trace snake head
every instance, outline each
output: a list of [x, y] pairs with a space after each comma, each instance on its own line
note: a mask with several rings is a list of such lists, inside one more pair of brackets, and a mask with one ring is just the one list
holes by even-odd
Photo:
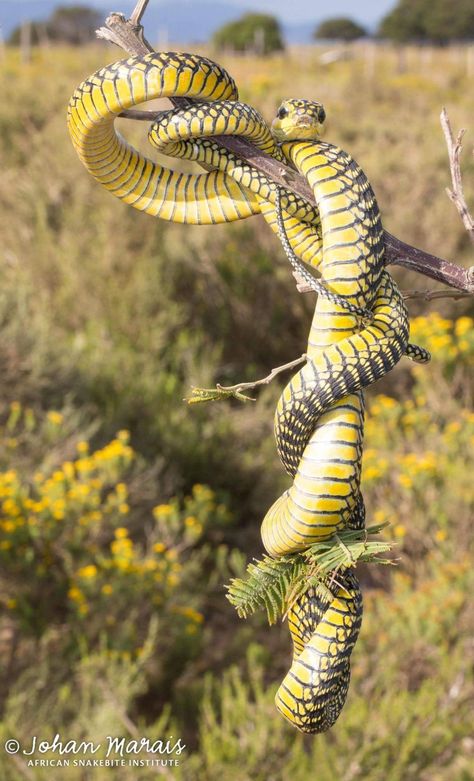
[[317, 140], [320, 134], [322, 125], [326, 116], [324, 108], [319, 102], [300, 99], [290, 99], [285, 101], [280, 105], [276, 116], [272, 123], [271, 130], [274, 137], [277, 141]]

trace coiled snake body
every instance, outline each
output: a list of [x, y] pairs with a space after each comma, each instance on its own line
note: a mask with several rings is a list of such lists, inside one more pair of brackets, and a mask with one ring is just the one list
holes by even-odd
[[[155, 53], [119, 61], [96, 72], [79, 86], [69, 102], [68, 126], [75, 149], [89, 172], [116, 197], [149, 214], [180, 223], [207, 224], [237, 220], [261, 212], [273, 230], [279, 232], [288, 252], [320, 271], [319, 293], [307, 346], [308, 361], [284, 389], [276, 409], [275, 430], [279, 455], [294, 483], [269, 510], [262, 524], [262, 538], [267, 551], [275, 556], [299, 551], [345, 527], [362, 528], [365, 520], [360, 485], [364, 411], [362, 389], [388, 372], [408, 349], [408, 318], [401, 294], [384, 267], [382, 228], [375, 196], [363, 172], [347, 153], [317, 137], [325, 113], [320, 103], [292, 100], [282, 103], [271, 132], [257, 112], [237, 100], [237, 90], [229, 74], [208, 59], [189, 54]], [[340, 572], [323, 595], [311, 588], [293, 605], [288, 617], [294, 648], [294, 662], [275, 696], [278, 709], [295, 725], [305, 732], [323, 732], [335, 722], [345, 701], [350, 675], [349, 659], [359, 631], [362, 614], [361, 592], [353, 571]], [[159, 113], [148, 138], [161, 153], [196, 161], [214, 169], [202, 174], [175, 173], [135, 151], [115, 132], [114, 121], [120, 112], [150, 99], [173, 96], [188, 97], [200, 102], [183, 109]], [[212, 137], [225, 134], [243, 135], [277, 159], [288, 162], [298, 169], [312, 186], [318, 209], [273, 182], [219, 145]], [[421, 349], [409, 347], [410, 356], [423, 361], [428, 357]], [[370, 310], [370, 323], [360, 320]]]

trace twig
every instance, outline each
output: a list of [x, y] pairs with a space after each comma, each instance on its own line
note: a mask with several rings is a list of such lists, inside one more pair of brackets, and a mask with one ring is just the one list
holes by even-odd
[[130, 18], [130, 22], [135, 26], [139, 26], [141, 24], [141, 20], [146, 9], [148, 5], [149, 0], [138, 0], [134, 10]]
[[272, 369], [271, 371], [266, 377], [256, 381], [238, 384], [233, 386], [222, 386], [218, 384], [215, 386], [220, 390], [227, 391], [240, 391], [254, 388], [258, 386], [269, 384], [278, 374], [289, 369], [293, 368], [307, 360], [307, 355], [303, 353], [300, 357], [292, 361]]
[[206, 388], [192, 387], [192, 397], [184, 399], [189, 404], [228, 399], [229, 398], [235, 398], [242, 401], [257, 401], [253, 398], [244, 394], [243, 391], [264, 385], [268, 385], [279, 373], [295, 367], [299, 365], [307, 360], [307, 354], [302, 354], [299, 358], [272, 369], [270, 373], [265, 377], [259, 380], [237, 384], [232, 386], [223, 386], [217, 383], [215, 388]]
[[460, 164], [460, 158], [462, 150], [462, 140], [466, 131], [462, 128], [459, 132], [455, 141], [450, 122], [446, 108], [443, 107], [440, 117], [441, 124], [447, 145], [453, 190], [446, 188], [447, 195], [454, 204], [470, 237], [471, 241], [474, 242], [474, 220], [470, 213], [466, 203], [463, 190], [462, 179]]
[[[464, 268], [405, 243], [385, 231], [386, 263], [402, 266], [444, 283], [459, 290], [474, 292], [474, 270]], [[212, 139], [246, 163], [251, 165], [277, 184], [290, 190], [313, 205], [316, 205], [313, 193], [306, 180], [290, 167], [284, 165], [259, 149], [246, 139], [234, 136], [217, 136]], [[123, 14], [113, 13], [106, 18], [105, 25], [97, 31], [98, 37], [111, 41], [132, 55], [143, 55], [154, 51], [145, 38], [141, 24], [135, 24], [134, 20], [142, 17], [147, 4], [144, 0], [139, 0], [131, 17], [128, 21]], [[170, 98], [174, 107], [184, 107], [191, 103], [188, 98]]]
[[150, 0], [138, 0], [129, 20], [127, 20], [123, 13], [115, 12], [111, 13], [105, 20], [105, 26], [99, 28], [96, 32], [97, 37], [106, 40], [119, 46], [132, 55], [144, 55], [154, 50], [145, 37], [141, 20]]
[[444, 289], [431, 291], [425, 290], [426, 291], [411, 290], [403, 291], [403, 297], [405, 300], [412, 299], [419, 299], [428, 301], [445, 298], [451, 298], [455, 300], [472, 296], [473, 293], [457, 290], [450, 288], [446, 288]]

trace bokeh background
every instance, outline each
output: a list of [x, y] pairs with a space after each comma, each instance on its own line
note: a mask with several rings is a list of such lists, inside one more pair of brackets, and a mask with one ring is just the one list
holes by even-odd
[[[469, 781], [474, 778], [473, 707], [473, 451], [472, 372], [474, 353], [473, 309], [471, 300], [410, 301], [412, 339], [433, 351], [432, 363], [418, 368], [405, 361], [369, 391], [363, 481], [369, 523], [391, 522], [383, 537], [396, 542], [394, 567], [360, 567], [366, 605], [362, 630], [354, 655], [349, 699], [336, 726], [325, 736], [303, 737], [283, 722], [273, 706], [273, 696], [290, 663], [290, 642], [286, 623], [269, 628], [263, 613], [243, 622], [226, 600], [223, 584], [244, 573], [247, 561], [263, 552], [258, 530], [266, 510], [288, 483], [276, 456], [272, 430], [273, 409], [286, 377], [259, 391], [256, 402], [187, 406], [191, 386], [253, 380], [303, 353], [315, 298], [299, 295], [278, 242], [258, 216], [239, 224], [204, 227], [170, 225], [136, 212], [101, 189], [81, 167], [65, 130], [65, 110], [74, 87], [95, 69], [123, 55], [118, 49], [92, 41], [93, 30], [110, 10], [131, 11], [133, 2], [80, 9], [40, 2], [0, 2], [3, 42], [0, 48], [0, 367], [0, 607], [0, 742], [12, 736], [26, 743], [34, 736], [100, 741], [104, 735], [179, 736], [188, 745], [178, 767], [56, 770], [28, 767], [24, 758], [0, 752], [1, 779], [144, 779], [259, 781]], [[466, 199], [474, 204], [472, 145], [474, 129], [474, 16], [471, 2], [359, 3], [332, 3], [330, 13], [319, 3], [263, 3], [251, 10], [276, 16], [221, 30], [248, 10], [248, 4], [151, 3], [144, 19], [147, 36], [161, 47], [192, 49], [218, 59], [237, 80], [242, 97], [271, 119], [282, 97], [296, 96], [322, 100], [328, 113], [326, 138], [349, 150], [364, 168], [376, 190], [386, 229], [406, 241], [467, 266], [472, 264], [472, 245], [444, 189], [451, 181], [438, 113], [445, 104], [454, 127], [468, 127], [463, 166]], [[391, 267], [402, 289], [433, 289], [434, 282]], [[120, 119], [120, 130], [146, 151], [146, 129]], [[348, 19], [320, 28], [329, 15]]]

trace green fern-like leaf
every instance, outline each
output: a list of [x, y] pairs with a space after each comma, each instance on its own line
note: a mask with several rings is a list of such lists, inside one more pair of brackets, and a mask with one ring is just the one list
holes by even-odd
[[227, 598], [236, 608], [239, 616], [245, 618], [262, 608], [266, 609], [269, 624], [275, 623], [278, 617], [284, 613], [286, 597], [296, 578], [307, 566], [303, 558], [298, 554], [291, 556], [286, 556], [276, 559], [266, 556], [261, 560], [255, 560], [247, 566], [248, 575], [246, 579], [235, 578], [226, 587], [228, 591]]
[[330, 576], [332, 583], [337, 583], [337, 573], [342, 570], [356, 566], [360, 561], [384, 564], [394, 564], [393, 560], [381, 557], [381, 554], [391, 550], [392, 543], [368, 540], [368, 535], [379, 534], [387, 524], [382, 524], [363, 530], [343, 530], [327, 539], [314, 544], [301, 553], [274, 558], [267, 556], [248, 564], [246, 578], [234, 578], [227, 587], [227, 598], [236, 608], [239, 616], [244, 618], [265, 607], [269, 623], [273, 625], [280, 616], [285, 616], [292, 605], [299, 598], [311, 587], [327, 592], [327, 583]]

